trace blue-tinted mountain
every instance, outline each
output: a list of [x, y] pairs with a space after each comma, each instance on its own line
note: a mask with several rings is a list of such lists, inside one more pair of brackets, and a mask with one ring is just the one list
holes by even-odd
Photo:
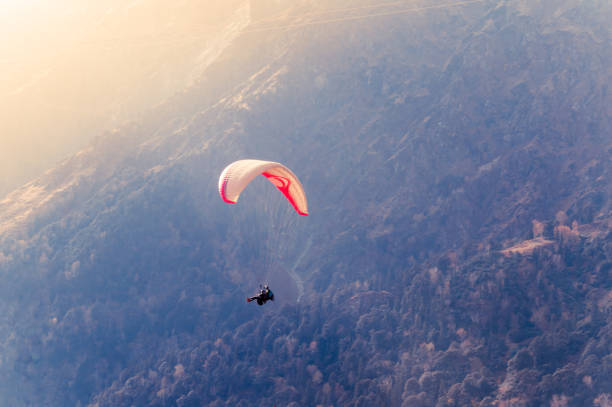
[[[172, 406], [323, 405], [370, 406], [541, 406], [606, 406], [612, 401], [612, 287], [610, 73], [610, 5], [603, 1], [542, 1], [430, 3], [427, 10], [410, 5], [369, 8], [372, 4], [341, 1], [251, 4], [253, 23], [206, 69], [199, 81], [129, 125], [99, 136], [91, 146], [1, 201], [1, 398], [6, 405]], [[223, 204], [217, 193], [217, 177], [226, 164], [244, 157], [281, 161], [294, 170], [306, 188], [311, 216], [300, 218], [265, 179], [247, 188], [236, 205]], [[269, 282], [278, 300], [261, 308], [243, 301], [263, 282]], [[256, 20], [273, 13], [275, 19], [259, 24]], [[331, 8], [344, 10], [342, 15], [323, 13]], [[360, 19], [365, 12], [385, 15]]]

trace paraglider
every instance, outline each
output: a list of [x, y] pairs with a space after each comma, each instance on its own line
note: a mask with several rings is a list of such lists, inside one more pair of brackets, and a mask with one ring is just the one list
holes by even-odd
[[[295, 174], [283, 164], [277, 162], [249, 159], [236, 161], [228, 165], [222, 172], [219, 178], [218, 189], [220, 195], [224, 202], [233, 204], [237, 203], [239, 196], [249, 183], [259, 175], [263, 175], [275, 186], [280, 190], [298, 214], [308, 216], [308, 209], [306, 195], [302, 185]], [[247, 302], [256, 301], [260, 306], [264, 304], [269, 300], [274, 301], [274, 295], [267, 285], [262, 288], [260, 284], [260, 291], [258, 295], [247, 298]]]
[[258, 295], [251, 297], [247, 298], [247, 302], [249, 302], [256, 301], [259, 306], [260, 304], [260, 306], [264, 304], [269, 300], [274, 301], [274, 295], [272, 291], [270, 290], [268, 285], [267, 284], [265, 284], [262, 289], [260, 285], [260, 291]]
[[281, 191], [297, 212], [301, 215], [308, 216], [308, 210], [306, 196], [302, 185], [295, 174], [288, 168], [282, 164], [276, 162], [248, 159], [233, 162], [224, 169], [221, 174], [219, 180], [219, 192], [221, 197], [225, 202], [233, 204], [237, 202], [240, 195], [244, 189], [256, 176], [260, 175], [264, 176]]

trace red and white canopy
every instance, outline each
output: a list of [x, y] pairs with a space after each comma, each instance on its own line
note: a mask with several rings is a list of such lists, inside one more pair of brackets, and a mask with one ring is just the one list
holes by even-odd
[[228, 203], [236, 203], [241, 193], [248, 184], [258, 175], [263, 175], [279, 189], [300, 215], [308, 215], [307, 201], [305, 193], [301, 184], [296, 175], [287, 167], [277, 162], [265, 161], [250, 159], [246, 159], [233, 162], [224, 169], [221, 174], [219, 180], [219, 192], [223, 200]]

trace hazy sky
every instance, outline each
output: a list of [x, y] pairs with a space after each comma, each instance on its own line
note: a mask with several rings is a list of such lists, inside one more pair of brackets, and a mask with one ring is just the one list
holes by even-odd
[[92, 0], [0, 0], [0, 98], [0, 197], [44, 171], [87, 144], [93, 137], [117, 126], [148, 107], [158, 103], [190, 83], [197, 72], [204, 52], [244, 0], [176, 0], [170, 9], [164, 0], [105, 0], [101, 2]]

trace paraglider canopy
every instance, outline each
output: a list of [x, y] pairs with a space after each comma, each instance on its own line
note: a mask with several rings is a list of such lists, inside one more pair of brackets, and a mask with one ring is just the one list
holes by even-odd
[[296, 175], [287, 167], [277, 162], [265, 161], [250, 159], [246, 159], [233, 162], [224, 169], [221, 174], [219, 180], [219, 192], [223, 200], [228, 203], [236, 203], [241, 193], [248, 184], [258, 175], [263, 175], [279, 189], [299, 214], [307, 216], [308, 210], [306, 196], [302, 186]]

